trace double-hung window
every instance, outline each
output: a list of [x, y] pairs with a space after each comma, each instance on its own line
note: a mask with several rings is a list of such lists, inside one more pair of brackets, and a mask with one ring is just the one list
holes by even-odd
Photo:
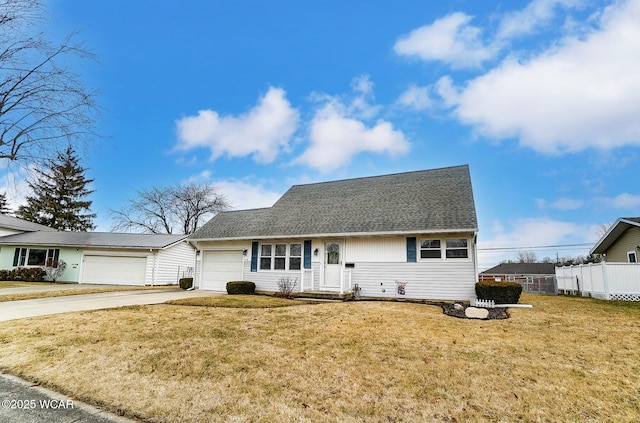
[[420, 258], [423, 259], [437, 258], [441, 258], [441, 241], [439, 240], [429, 239], [431, 240], [422, 240], [420, 246]]
[[631, 251], [627, 253], [628, 262], [631, 263], [637, 263], [637, 255], [635, 251]]
[[298, 243], [287, 244], [285, 243], [278, 243], [276, 244], [262, 244], [260, 250], [260, 270], [301, 270], [302, 254], [302, 244]]
[[420, 241], [420, 259], [465, 259], [469, 257], [468, 244], [468, 240], [464, 238], [459, 239], [424, 239]]
[[468, 258], [468, 252], [467, 239], [446, 239], [446, 258]]

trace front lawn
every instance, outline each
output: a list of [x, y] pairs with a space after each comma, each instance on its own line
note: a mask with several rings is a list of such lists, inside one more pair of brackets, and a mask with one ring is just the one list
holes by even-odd
[[511, 319], [484, 321], [458, 319], [444, 315], [439, 307], [408, 303], [380, 302], [329, 303], [273, 308], [231, 308], [166, 305], [132, 307], [48, 316], [0, 323], [0, 368], [107, 409], [156, 422], [263, 421], [353, 422], [372, 421], [493, 421], [640, 421], [640, 353], [640, 304], [612, 303], [580, 298], [523, 295], [520, 302], [534, 304], [534, 309], [511, 309]]

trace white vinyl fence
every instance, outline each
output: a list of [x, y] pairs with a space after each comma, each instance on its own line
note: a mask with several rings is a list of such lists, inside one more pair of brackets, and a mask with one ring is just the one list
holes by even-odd
[[556, 267], [556, 276], [558, 293], [572, 294], [610, 300], [640, 301], [640, 263], [602, 263], [560, 267]]

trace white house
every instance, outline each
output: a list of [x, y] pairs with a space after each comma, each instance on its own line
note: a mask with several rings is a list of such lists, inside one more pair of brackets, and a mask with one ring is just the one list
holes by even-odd
[[477, 252], [476, 248], [477, 220], [468, 165], [446, 168], [293, 186], [270, 208], [234, 211], [220, 213], [189, 238], [197, 249], [195, 284], [199, 289], [224, 291], [228, 281], [246, 280], [254, 282], [258, 291], [279, 292], [278, 281], [286, 277], [297, 282], [295, 290], [299, 292], [328, 292], [342, 294], [356, 292], [365, 297], [465, 300], [475, 298], [475, 284], [477, 280]]

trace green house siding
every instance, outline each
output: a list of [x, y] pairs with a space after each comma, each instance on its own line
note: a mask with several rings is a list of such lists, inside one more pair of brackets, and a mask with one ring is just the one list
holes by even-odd
[[23, 246], [2, 246], [0, 249], [0, 269], [5, 269], [10, 270], [14, 268], [14, 257], [16, 248], [50, 249], [57, 248], [60, 250], [59, 259], [65, 261], [67, 265], [65, 272], [59, 280], [67, 282], [79, 282], [83, 252], [82, 249], [51, 246]]
[[606, 258], [607, 262], [622, 262], [624, 263], [628, 261], [627, 254], [630, 251], [635, 251], [639, 256], [640, 254], [637, 248], [640, 244], [640, 228], [636, 227], [627, 229], [606, 252]]

